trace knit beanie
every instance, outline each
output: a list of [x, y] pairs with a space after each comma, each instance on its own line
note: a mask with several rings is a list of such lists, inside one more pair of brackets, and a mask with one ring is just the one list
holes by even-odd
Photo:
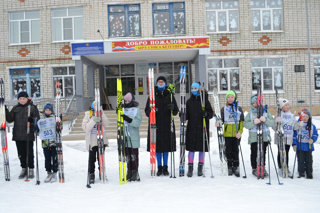
[[129, 102], [131, 102], [132, 98], [132, 94], [130, 92], [128, 93], [124, 96], [124, 101]]
[[255, 102], [257, 102], [257, 95], [254, 95], [251, 99], [251, 103], [250, 101], [251, 104]]
[[23, 97], [28, 98], [29, 97], [27, 92], [23, 91], [21, 91], [18, 95], [17, 99], [20, 99], [18, 98]]
[[91, 109], [94, 113], [95, 109], [94, 108], [96, 101], [93, 101], [91, 105]]
[[133, 94], [130, 92], [128, 92], [124, 97], [124, 101], [126, 102], [126, 101], [130, 103], [125, 103], [124, 102], [124, 107], [127, 108], [133, 107], [135, 102], [135, 98]]
[[53, 106], [52, 105], [48, 103], [48, 105], [47, 103], [44, 107], [44, 112], [47, 108], [48, 109], [52, 112], [50, 113], [53, 113]]
[[226, 95], [226, 99], [227, 99], [229, 95], [234, 95], [232, 96], [236, 97], [236, 95], [234, 91], [233, 90], [229, 90], [231, 91], [228, 91]]
[[312, 116], [310, 112], [309, 112], [306, 108], [303, 112], [307, 114], [309, 117], [310, 118], [312, 118]]
[[166, 78], [163, 76], [159, 76], [157, 79], [157, 83], [159, 80], [164, 80], [162, 81], [166, 82]]
[[289, 101], [287, 99], [279, 98], [279, 102], [280, 108], [281, 110], [282, 108], [285, 104], [289, 103]]
[[199, 83], [195, 82], [193, 82], [191, 86], [192, 87], [190, 88], [195, 87], [199, 90], [200, 86]]

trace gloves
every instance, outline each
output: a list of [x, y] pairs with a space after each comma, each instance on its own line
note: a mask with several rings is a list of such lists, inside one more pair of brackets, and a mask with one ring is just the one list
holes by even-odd
[[56, 122], [61, 122], [61, 118], [60, 117], [56, 117]]
[[39, 132], [39, 128], [37, 124], [35, 124], [33, 128], [34, 133], [35, 133]]
[[303, 127], [304, 123], [303, 121], [299, 121], [298, 125], [301, 127]]
[[265, 122], [266, 122], [267, 119], [263, 116], [261, 116], [260, 119], [260, 121]]
[[309, 139], [308, 142], [311, 146], [312, 145], [314, 141], [312, 140], [314, 139]]
[[236, 133], [236, 138], [239, 139], [241, 138], [241, 133], [237, 132], [239, 133]]
[[275, 121], [278, 123], [282, 121], [282, 118], [280, 117], [276, 117]]
[[261, 123], [260, 119], [256, 118], [253, 122], [256, 126], [258, 124]]
[[94, 116], [93, 121], [97, 123], [101, 121], [101, 118], [99, 117], [95, 117]]
[[123, 117], [123, 119], [129, 123], [133, 122], [132, 121], [132, 119], [126, 115], [121, 116]]
[[174, 105], [175, 104], [171, 103], [167, 105], [168, 110], [172, 111], [173, 109], [174, 111]]
[[207, 112], [206, 111], [202, 111], [202, 115], [203, 117], [207, 117]]
[[34, 118], [30, 117], [29, 116], [27, 120], [29, 121], [27, 122], [33, 123], [34, 122]]
[[297, 146], [295, 144], [293, 147], [294, 152], [298, 151], [297, 150]]

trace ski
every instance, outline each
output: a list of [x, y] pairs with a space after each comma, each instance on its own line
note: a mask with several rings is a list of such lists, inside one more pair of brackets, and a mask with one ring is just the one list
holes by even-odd
[[[38, 155], [38, 145], [37, 138], [38, 132], [34, 132], [35, 141], [36, 151], [36, 185], [40, 185], [40, 181], [39, 170]], [[37, 118], [34, 119], [34, 124], [37, 125]]]
[[5, 180], [8, 181], [10, 181], [10, 170], [9, 165], [8, 146], [7, 140], [6, 125], [5, 103], [5, 93], [4, 82], [2, 78], [0, 80], [0, 123], [1, 127], [0, 130], [0, 134], [3, 158]]
[[181, 66], [180, 73], [180, 160], [179, 173], [179, 177], [184, 176], [185, 172], [185, 159], [186, 139], [186, 92], [186, 66]]
[[100, 181], [104, 182], [106, 181], [105, 162], [105, 154], [103, 136], [102, 116], [101, 112], [100, 93], [99, 88], [96, 88], [95, 91], [95, 99], [96, 117], [100, 117], [101, 118], [100, 122], [97, 123], [97, 140], [98, 150], [99, 168], [100, 168], [99, 175]]
[[56, 127], [56, 146], [57, 144], [56, 150], [57, 148], [58, 164], [59, 182], [62, 183], [66, 182], [65, 181], [64, 174], [63, 152], [62, 139], [61, 133], [62, 129], [62, 122], [60, 116], [60, 104], [61, 92], [60, 83], [58, 80], [56, 83], [56, 122], [57, 120], [60, 122], [57, 122]]
[[[176, 178], [175, 173], [175, 163], [174, 150], [173, 152], [174, 148], [173, 141], [175, 140], [174, 137], [175, 137], [174, 134], [174, 125], [173, 112], [171, 109], [171, 119], [170, 124], [171, 140], [171, 151], [172, 149], [171, 154], [171, 173], [170, 178], [174, 177], [175, 178]], [[171, 96], [171, 104], [172, 102], [172, 98], [174, 94], [175, 90], [175, 86], [174, 88], [173, 84], [171, 84], [169, 85], [167, 90], [170, 92]], [[172, 177], [172, 173], [174, 174]], [[172, 171], [173, 169], [173, 173]]]
[[123, 107], [124, 101], [123, 103], [122, 84], [121, 79], [117, 79], [117, 112], [118, 116], [117, 125], [118, 129], [117, 130], [117, 135], [118, 151], [119, 165], [120, 185], [125, 184], [126, 184], [127, 180], [126, 179], [126, 156], [125, 152], [124, 135], [124, 130], [123, 111]]
[[[261, 123], [260, 122], [257, 126], [257, 178], [260, 179], [260, 178], [263, 179], [264, 177], [264, 159], [263, 140], [263, 124]], [[257, 106], [258, 104], [257, 111], [257, 117], [259, 120], [262, 115], [263, 117], [263, 96], [261, 88], [259, 87], [257, 90]]]
[[150, 133], [150, 155], [151, 171], [151, 175], [152, 177], [156, 176], [156, 121], [155, 102], [154, 82], [154, 69], [149, 67], [148, 76], [149, 95], [150, 107], [151, 109], [149, 117]]
[[[287, 176], [288, 178], [288, 171], [286, 159], [286, 154], [284, 136], [283, 124], [282, 122], [278, 122], [277, 124], [276, 131], [276, 135], [278, 143], [278, 147], [280, 155], [280, 160], [282, 177], [286, 178]], [[276, 88], [276, 93], [277, 111], [277, 115], [278, 117], [282, 117], [281, 115], [281, 111], [278, 94], [278, 90]]]
[[228, 170], [227, 159], [225, 149], [226, 149], [225, 144], [225, 142], [223, 134], [223, 128], [221, 124], [222, 120], [221, 116], [221, 112], [219, 102], [219, 98], [217, 93], [217, 89], [215, 87], [213, 95], [214, 104], [214, 108], [216, 117], [216, 122], [218, 123], [217, 132], [218, 138], [219, 152], [221, 171], [222, 175], [228, 176]]

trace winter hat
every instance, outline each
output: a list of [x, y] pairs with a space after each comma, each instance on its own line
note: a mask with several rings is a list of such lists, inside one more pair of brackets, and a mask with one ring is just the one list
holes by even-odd
[[228, 95], [233, 95], [236, 99], [236, 95], [234, 91], [233, 90], [229, 90], [231, 91], [228, 91], [226, 95], [226, 100], [228, 97]]
[[94, 106], [96, 102], [97, 101], [93, 101], [91, 105], [91, 110], [94, 111], [95, 111]]
[[281, 110], [282, 108], [285, 104], [289, 103], [289, 101], [287, 99], [279, 98], [279, 102], [280, 108]]
[[309, 112], [306, 108], [303, 112], [307, 114], [309, 117], [310, 118], [312, 118], [312, 116], [310, 112]]
[[48, 109], [52, 112], [50, 113], [53, 113], [53, 106], [52, 105], [48, 103], [48, 104], [45, 105], [43, 110], [46, 111], [44, 110]]
[[18, 98], [23, 97], [28, 98], [29, 97], [27, 92], [23, 91], [21, 91], [18, 95], [17, 99], [20, 99]]
[[200, 86], [199, 83], [195, 82], [193, 82], [191, 86], [192, 87], [190, 88], [195, 87], [199, 90]]
[[163, 80], [166, 84], [166, 78], [164, 76], [160, 76], [157, 78], [157, 83], [159, 80]]
[[257, 102], [257, 95], [255, 95], [251, 97], [251, 103], [250, 101], [251, 104], [255, 102]]
[[124, 96], [124, 101], [129, 102], [133, 101], [132, 100], [132, 94], [130, 92], [128, 93]]

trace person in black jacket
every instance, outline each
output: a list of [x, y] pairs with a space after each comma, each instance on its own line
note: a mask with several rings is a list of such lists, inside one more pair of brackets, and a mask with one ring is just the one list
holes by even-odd
[[[167, 176], [169, 175], [168, 168], [168, 152], [172, 152], [176, 151], [176, 145], [175, 128], [173, 131], [173, 137], [171, 137], [171, 111], [173, 111], [173, 115], [177, 115], [179, 110], [175, 99], [173, 93], [171, 102], [171, 94], [168, 90], [166, 79], [164, 76], [159, 76], [157, 79], [157, 85], [155, 88], [155, 97], [156, 119], [156, 154], [158, 167], [157, 176], [163, 175]], [[148, 97], [145, 109], [146, 116], [149, 117], [151, 109], [150, 108], [150, 101]], [[148, 134], [148, 138], [147, 151], [150, 151], [150, 140], [149, 136], [150, 132], [150, 126], [149, 124]], [[163, 161], [163, 167], [162, 164], [162, 159]]]
[[194, 155], [196, 151], [199, 152], [198, 176], [203, 176], [204, 152], [208, 152], [209, 141], [208, 142], [208, 144], [203, 142], [203, 117], [205, 117], [207, 131], [207, 135], [208, 141], [209, 139], [209, 121], [213, 116], [213, 112], [212, 107], [208, 99], [208, 95], [206, 93], [205, 96], [205, 110], [202, 110], [202, 106], [199, 92], [201, 87], [199, 83], [194, 82], [191, 86], [191, 93], [192, 91], [191, 97], [187, 100], [186, 105], [186, 120], [188, 121], [186, 133], [186, 150], [189, 150], [188, 157], [188, 171], [187, 176], [192, 178], [193, 172], [193, 167]]
[[[34, 134], [34, 120], [36, 117], [38, 121], [40, 117], [38, 109], [32, 102], [28, 95], [24, 90], [18, 94], [18, 104], [13, 107], [11, 111], [6, 108], [6, 119], [8, 123], [14, 122], [13, 131], [13, 136], [12, 140], [16, 141], [16, 145], [19, 159], [22, 170], [19, 176], [19, 180], [27, 176], [27, 172], [26, 168], [29, 167], [29, 178], [34, 178], [34, 158], [33, 143], [35, 139]], [[27, 163], [27, 138], [29, 142], [28, 151], [29, 151], [28, 158], [28, 166]], [[27, 134], [27, 125], [28, 121], [30, 125], [29, 128], [29, 134]], [[30, 105], [30, 114], [28, 117], [28, 109]]]

